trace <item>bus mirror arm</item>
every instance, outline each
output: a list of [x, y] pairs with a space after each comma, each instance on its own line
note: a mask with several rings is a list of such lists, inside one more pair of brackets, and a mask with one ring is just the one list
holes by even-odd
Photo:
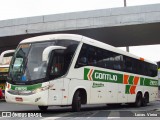
[[42, 54], [42, 61], [47, 62], [48, 62], [49, 54], [50, 56], [51, 51], [58, 49], [66, 49], [66, 47], [60, 46], [49, 46], [45, 48]]

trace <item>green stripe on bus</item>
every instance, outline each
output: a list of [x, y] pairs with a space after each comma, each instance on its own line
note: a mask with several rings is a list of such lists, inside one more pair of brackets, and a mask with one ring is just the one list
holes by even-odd
[[[93, 81], [109, 82], [114, 83], [119, 83], [123, 84], [123, 74], [116, 73], [104, 71], [97, 70], [93, 70], [93, 73], [91, 77], [92, 77]], [[140, 77], [140, 85], [143, 86], [147, 86], [158, 87], [158, 80], [151, 79], [147, 78]], [[88, 76], [87, 76], [90, 70], [89, 68], [84, 68], [84, 80], [88, 80]], [[135, 76], [130, 76], [128, 80], [128, 84], [133, 85], [134, 77]]]
[[88, 77], [87, 76], [90, 70], [91, 69], [85, 68], [84, 71], [84, 80], [88, 80]]
[[144, 78], [140, 77], [140, 85], [143, 86], [144, 82]]
[[158, 85], [158, 81], [156, 80], [151, 79], [147, 78], [145, 78], [144, 82], [144, 86], [150, 86], [157, 87]]
[[129, 83], [129, 84], [133, 85], [133, 82], [134, 76], [130, 76], [128, 81]]
[[[119, 83], [123, 83], [123, 76], [124, 75], [110, 72], [107, 72], [96, 70], [95, 69], [92, 75], [93, 80], [96, 81], [108, 82]], [[90, 70], [91, 69], [85, 68], [84, 71], [84, 80], [88, 80], [88, 76], [87, 76]]]
[[109, 82], [116, 83], [123, 83], [123, 76], [124, 75], [110, 72], [107, 72], [96, 70], [95, 69], [92, 75], [93, 81]]
[[126, 85], [125, 92], [125, 94], [130, 94], [130, 89], [131, 85]]
[[11, 89], [14, 90], [34, 90], [43, 86], [42, 85], [40, 82], [39, 84], [29, 85], [11, 85]]

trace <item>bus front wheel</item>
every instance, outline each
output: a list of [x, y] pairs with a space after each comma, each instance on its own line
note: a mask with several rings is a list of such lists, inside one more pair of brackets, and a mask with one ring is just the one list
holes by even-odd
[[45, 111], [48, 109], [48, 106], [38, 106], [40, 110]]
[[79, 112], [81, 108], [81, 102], [80, 91], [76, 91], [73, 97], [72, 106], [72, 110], [75, 112]]

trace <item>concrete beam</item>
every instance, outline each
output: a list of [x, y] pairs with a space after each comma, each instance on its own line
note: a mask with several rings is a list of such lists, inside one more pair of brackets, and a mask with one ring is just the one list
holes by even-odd
[[16, 19], [0, 21], [0, 37], [11, 36], [19, 35], [24, 34], [32, 34], [36, 33], [53, 32], [59, 31], [74, 30], [84, 29], [99, 28], [103, 27], [124, 26], [129, 25], [142, 24], [155, 23], [160, 22], [160, 4], [153, 4], [155, 5], [136, 6], [132, 7], [116, 8], [97, 10], [78, 12], [69, 13], [50, 15], [40, 16], [36, 17], [32, 17]]
[[0, 21], [0, 51], [7, 49], [12, 49], [16, 47], [21, 40], [31, 37], [39, 35], [58, 33], [64, 33], [79, 34], [90, 37], [97, 40], [104, 42], [111, 45], [119, 47], [126, 46], [146, 45], [153, 44], [160, 44], [160, 35], [158, 31], [160, 31], [160, 4], [152, 4], [154, 5], [149, 5], [129, 7], [116, 8], [97, 10], [78, 12], [59, 14], [39, 16], [7, 20]]

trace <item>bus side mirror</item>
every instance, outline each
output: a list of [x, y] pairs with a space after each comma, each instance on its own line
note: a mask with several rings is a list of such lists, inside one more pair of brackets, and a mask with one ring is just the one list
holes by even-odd
[[60, 46], [48, 46], [50, 47], [46, 47], [43, 52], [42, 55], [42, 61], [43, 61], [46, 62], [44, 61], [48, 62], [49, 54], [50, 56], [51, 51], [58, 49], [66, 49], [66, 47]]

